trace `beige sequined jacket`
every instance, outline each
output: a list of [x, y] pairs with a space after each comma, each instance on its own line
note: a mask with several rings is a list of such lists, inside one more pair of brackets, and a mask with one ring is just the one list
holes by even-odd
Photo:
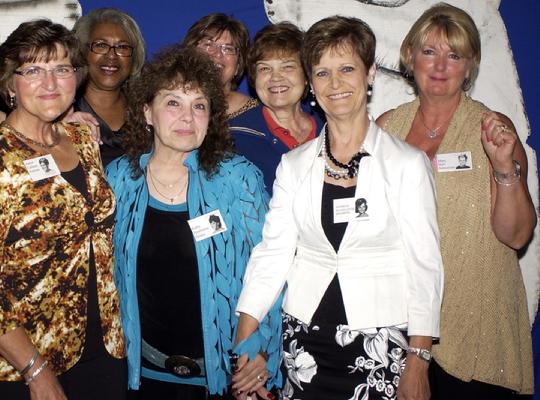
[[[92, 243], [95, 256], [98, 298], [104, 344], [110, 354], [118, 359], [124, 356], [124, 341], [121, 327], [119, 301], [113, 279], [112, 233], [115, 202], [113, 194], [105, 179], [97, 145], [92, 141], [87, 127], [70, 124], [62, 124], [79, 154], [89, 194], [88, 200], [60, 175], [33, 182], [22, 161], [40, 155], [4, 128], [0, 128], [0, 336], [17, 327], [24, 327], [32, 342], [58, 375], [74, 365], [81, 356], [85, 338], [87, 299], [86, 283], [89, 272], [89, 250]], [[0, 381], [20, 380], [21, 376], [6, 360], [0, 357]]]
[[[463, 171], [445, 172], [435, 171], [438, 205], [438, 221], [441, 234], [441, 249], [445, 271], [445, 277], [440, 329], [440, 344], [433, 346], [433, 354], [439, 365], [450, 374], [464, 381], [475, 380], [508, 388], [525, 394], [533, 392], [533, 373], [530, 329], [524, 285], [515, 251], [497, 240], [491, 226], [491, 201], [489, 161], [482, 147], [480, 136], [482, 114], [490, 110], [482, 104], [463, 95], [436, 155], [470, 151], [472, 168]], [[383, 129], [405, 140], [420, 103], [417, 99], [393, 110]]]

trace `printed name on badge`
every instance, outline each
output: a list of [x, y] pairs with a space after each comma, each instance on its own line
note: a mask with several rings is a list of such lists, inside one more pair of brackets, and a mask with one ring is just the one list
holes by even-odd
[[51, 154], [47, 154], [23, 161], [24, 164], [33, 182], [38, 181], [59, 175], [60, 175], [60, 171], [55, 162]]
[[193, 219], [188, 220], [188, 223], [196, 241], [200, 241], [221, 233], [228, 231], [224, 220], [221, 215], [220, 211], [218, 209]]
[[366, 198], [360, 197], [358, 198], [351, 198], [335, 199], [333, 202], [333, 219], [334, 223], [342, 223], [349, 222], [354, 220], [361, 221], [369, 221], [369, 215], [367, 212], [368, 206], [368, 202]]
[[462, 152], [439, 154], [436, 157], [436, 167], [439, 172], [462, 172], [471, 171], [473, 163], [471, 151], [462, 151]]

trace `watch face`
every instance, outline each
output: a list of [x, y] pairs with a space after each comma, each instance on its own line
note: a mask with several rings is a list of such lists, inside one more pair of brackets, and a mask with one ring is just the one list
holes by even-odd
[[421, 352], [419, 354], [421, 358], [427, 361], [430, 361], [431, 359], [431, 353], [429, 351], [425, 350], [421, 350]]

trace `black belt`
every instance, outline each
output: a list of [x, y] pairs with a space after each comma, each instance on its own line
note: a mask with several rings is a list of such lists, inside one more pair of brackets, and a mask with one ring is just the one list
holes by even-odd
[[163, 368], [180, 377], [205, 376], [204, 358], [193, 359], [182, 355], [176, 355], [168, 356], [162, 353], [158, 350], [150, 345], [142, 338], [142, 356], [151, 363], [161, 368]]

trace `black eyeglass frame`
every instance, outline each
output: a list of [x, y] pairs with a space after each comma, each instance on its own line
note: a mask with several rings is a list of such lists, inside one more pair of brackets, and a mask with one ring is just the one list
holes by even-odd
[[[116, 55], [120, 57], [130, 57], [133, 55], [134, 47], [130, 45], [126, 44], [119, 44], [111, 45], [105, 42], [101, 41], [95, 41], [88, 44], [90, 51], [96, 54], [103, 55], [107, 55], [110, 51], [112, 47]], [[96, 45], [104, 46], [108, 47], [106, 51], [96, 51]], [[129, 54], [123, 54], [119, 53], [119, 48], [125, 48], [130, 50]]]

